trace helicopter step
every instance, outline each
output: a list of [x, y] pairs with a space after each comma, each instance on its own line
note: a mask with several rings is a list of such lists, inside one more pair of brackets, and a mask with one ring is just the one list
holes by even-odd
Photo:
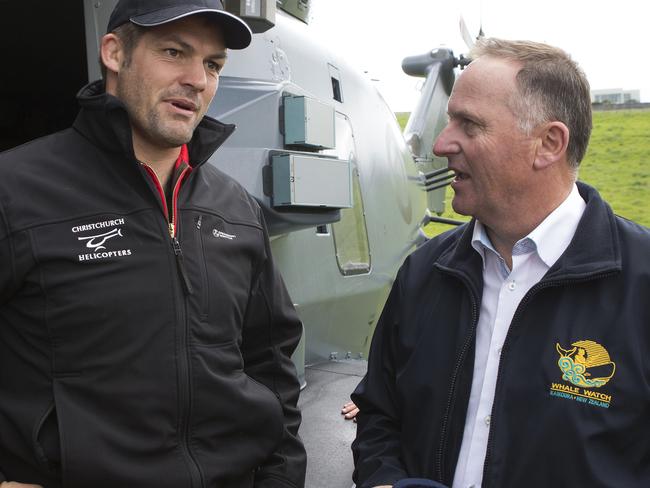
[[344, 419], [340, 412], [342, 405], [350, 400], [350, 395], [367, 371], [367, 360], [350, 360], [333, 360], [306, 366], [305, 371], [307, 386], [301, 393], [299, 403], [303, 418], [299, 432], [307, 451], [307, 474], [305, 486], [309, 488], [349, 488], [353, 485], [352, 481], [353, 461], [350, 446], [356, 435], [356, 423]]

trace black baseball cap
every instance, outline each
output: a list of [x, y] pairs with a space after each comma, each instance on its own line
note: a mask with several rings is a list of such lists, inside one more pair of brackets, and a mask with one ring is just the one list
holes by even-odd
[[190, 0], [186, 1], [172, 0], [120, 0], [113, 11], [108, 23], [107, 32], [112, 32], [118, 27], [128, 22], [144, 27], [153, 27], [177, 20], [194, 14], [210, 14], [221, 28], [226, 47], [232, 49], [243, 49], [250, 44], [252, 37], [251, 29], [242, 19], [224, 10], [221, 0]]

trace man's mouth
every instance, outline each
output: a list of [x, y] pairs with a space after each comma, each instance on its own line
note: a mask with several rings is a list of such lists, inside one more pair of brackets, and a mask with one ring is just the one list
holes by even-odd
[[470, 176], [468, 174], [454, 169], [453, 171], [454, 175], [455, 176], [454, 181], [462, 181], [470, 178]]
[[173, 98], [166, 101], [172, 105], [172, 106], [184, 112], [192, 113], [198, 111], [198, 105], [191, 101], [186, 99], [179, 99]]

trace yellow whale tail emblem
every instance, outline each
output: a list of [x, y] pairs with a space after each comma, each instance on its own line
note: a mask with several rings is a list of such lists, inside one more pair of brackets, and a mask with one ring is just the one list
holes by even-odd
[[558, 344], [560, 343], [556, 343], [556, 349], [560, 356], [567, 356], [567, 357], [574, 353], [577, 349], [576, 347], [571, 348], [573, 349], [566, 350], [568, 349], [564, 349]]
[[[569, 350], [564, 348], [558, 343], [556, 343], [556, 349], [560, 357], [558, 361], [558, 365], [563, 374], [562, 379], [578, 386], [587, 388], [600, 387], [607, 383], [614, 375], [616, 368], [615, 363], [611, 361], [608, 353], [603, 346], [593, 341], [586, 340], [574, 342]], [[601, 373], [596, 377], [592, 377], [590, 369], [596, 374]]]

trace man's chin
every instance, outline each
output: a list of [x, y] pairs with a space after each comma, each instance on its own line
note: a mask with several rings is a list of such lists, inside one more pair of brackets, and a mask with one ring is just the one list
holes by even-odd
[[159, 135], [160, 144], [170, 148], [177, 147], [181, 146], [190, 142], [193, 134], [193, 128], [192, 131], [165, 131]]
[[460, 198], [454, 197], [452, 200], [451, 205], [454, 212], [460, 215], [467, 216], [473, 216], [472, 210], [471, 210], [468, 205], [464, 204]]

